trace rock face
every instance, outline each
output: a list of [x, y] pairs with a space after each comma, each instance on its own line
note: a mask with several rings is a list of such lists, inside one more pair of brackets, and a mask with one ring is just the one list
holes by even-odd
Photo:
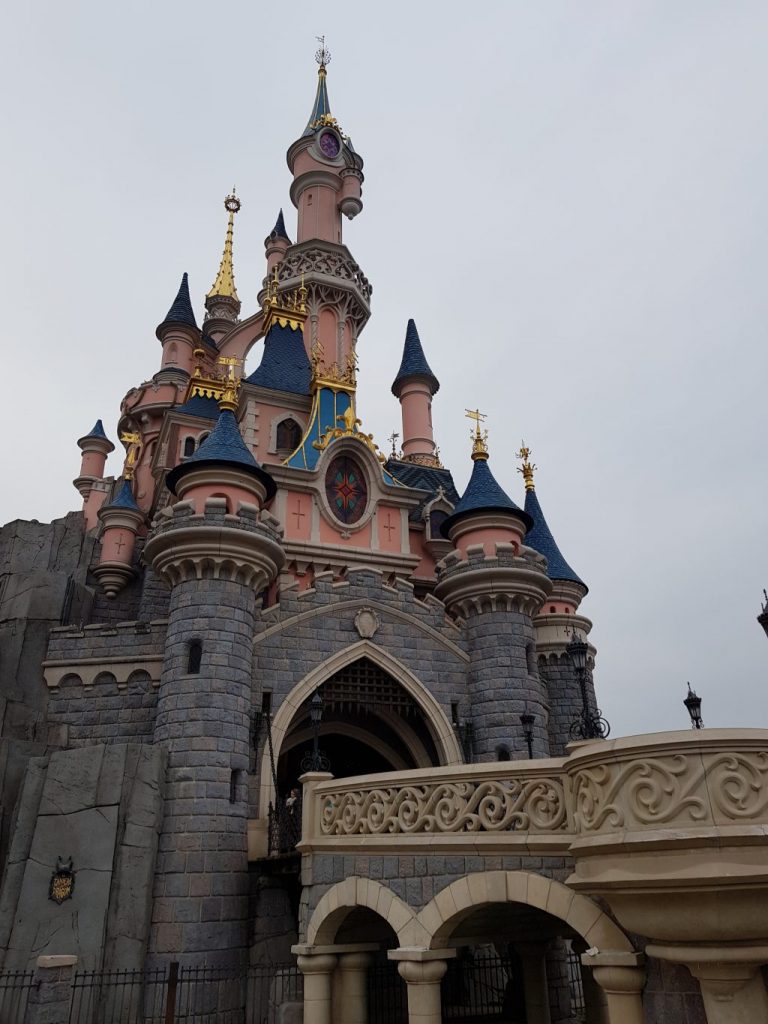
[[[4, 969], [31, 969], [38, 956], [77, 948], [82, 969], [142, 967], [150, 920], [152, 884], [163, 807], [162, 792], [166, 755], [163, 747], [134, 744], [95, 745], [81, 750], [61, 751], [30, 761], [19, 805], [0, 908], [0, 945], [5, 952]], [[50, 898], [51, 878], [59, 866], [71, 862], [74, 881], [71, 896], [59, 903]]]

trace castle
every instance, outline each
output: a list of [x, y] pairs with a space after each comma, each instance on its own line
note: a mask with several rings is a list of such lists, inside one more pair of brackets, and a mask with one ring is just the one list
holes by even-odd
[[[402, 988], [411, 1024], [469, 1019], [445, 983], [454, 962], [482, 966], [484, 951], [505, 951], [507, 993], [488, 1020], [621, 1024], [768, 1021], [762, 965], [768, 963], [765, 904], [768, 734], [760, 730], [706, 730], [610, 740], [594, 698], [591, 623], [580, 611], [588, 589], [558, 548], [538, 498], [529, 448], [519, 450], [525, 497], [517, 505], [493, 466], [481, 412], [470, 409], [472, 472], [461, 496], [436, 447], [431, 414], [441, 368], [409, 319], [393, 394], [402, 408], [401, 449], [381, 452], [356, 401], [357, 343], [371, 313], [372, 285], [343, 242], [343, 221], [362, 212], [363, 160], [330, 110], [325, 47], [307, 127], [288, 148], [296, 241], [281, 212], [265, 240], [266, 274], [253, 311], [243, 312], [234, 279], [234, 231], [240, 199], [229, 194], [223, 255], [199, 326], [186, 276], [159, 327], [160, 369], [124, 397], [116, 430], [126, 454], [120, 479], [104, 476], [112, 443], [100, 419], [79, 441], [81, 510], [51, 524], [14, 522], [3, 528], [0, 657], [3, 888], [0, 897], [0, 967], [6, 972], [69, 973], [164, 970], [169, 963], [237, 971], [299, 959], [304, 995], [276, 1011], [309, 1024], [382, 1020], [369, 994], [375, 966]], [[233, 981], [200, 1019], [243, 1023], [247, 998]], [[56, 1000], [36, 1000], [24, 1019], [53, 1022]], [[256, 345], [258, 369], [244, 378], [245, 358]]]

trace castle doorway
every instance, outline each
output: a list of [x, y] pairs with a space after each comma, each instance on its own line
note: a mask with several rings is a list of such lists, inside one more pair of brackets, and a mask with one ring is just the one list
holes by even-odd
[[[284, 797], [296, 785], [314, 748], [315, 738], [331, 773], [337, 778], [441, 765], [441, 758], [426, 715], [414, 698], [394, 677], [368, 657], [363, 656], [337, 670], [302, 702], [292, 720], [281, 745], [277, 766], [277, 790]], [[312, 723], [312, 699], [318, 691], [322, 699], [322, 713], [318, 725]]]

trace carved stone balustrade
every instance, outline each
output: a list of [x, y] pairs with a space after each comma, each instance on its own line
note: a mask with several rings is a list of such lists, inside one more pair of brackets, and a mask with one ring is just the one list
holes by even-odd
[[768, 937], [768, 731], [747, 729], [705, 729], [624, 738], [580, 747], [564, 763], [570, 779], [575, 837], [571, 847], [576, 870], [569, 880], [570, 886], [605, 898], [625, 928], [663, 942], [764, 942]]
[[476, 850], [491, 854], [503, 851], [564, 855], [574, 837], [566, 790], [567, 783], [563, 759], [541, 759], [534, 762], [487, 763], [389, 773], [315, 783], [305, 795], [305, 827], [299, 848], [302, 852], [329, 850], [345, 852], [360, 848], [402, 853], [429, 847], [430, 852]]

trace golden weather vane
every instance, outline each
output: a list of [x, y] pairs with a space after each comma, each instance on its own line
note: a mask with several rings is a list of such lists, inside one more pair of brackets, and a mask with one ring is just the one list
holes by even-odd
[[522, 463], [521, 467], [518, 467], [518, 471], [524, 476], [525, 490], [534, 490], [534, 472], [538, 467], [530, 461], [531, 449], [525, 445], [525, 441], [521, 441], [521, 446], [516, 456]]
[[487, 429], [481, 431], [481, 425], [486, 419], [486, 415], [481, 413], [478, 409], [473, 410], [465, 409], [465, 413], [466, 417], [474, 421], [475, 425], [474, 430], [470, 431], [470, 436], [473, 442], [472, 452], [472, 456], [473, 461], [479, 459], [488, 460], [488, 448], [487, 443], [488, 437], [488, 433]]

